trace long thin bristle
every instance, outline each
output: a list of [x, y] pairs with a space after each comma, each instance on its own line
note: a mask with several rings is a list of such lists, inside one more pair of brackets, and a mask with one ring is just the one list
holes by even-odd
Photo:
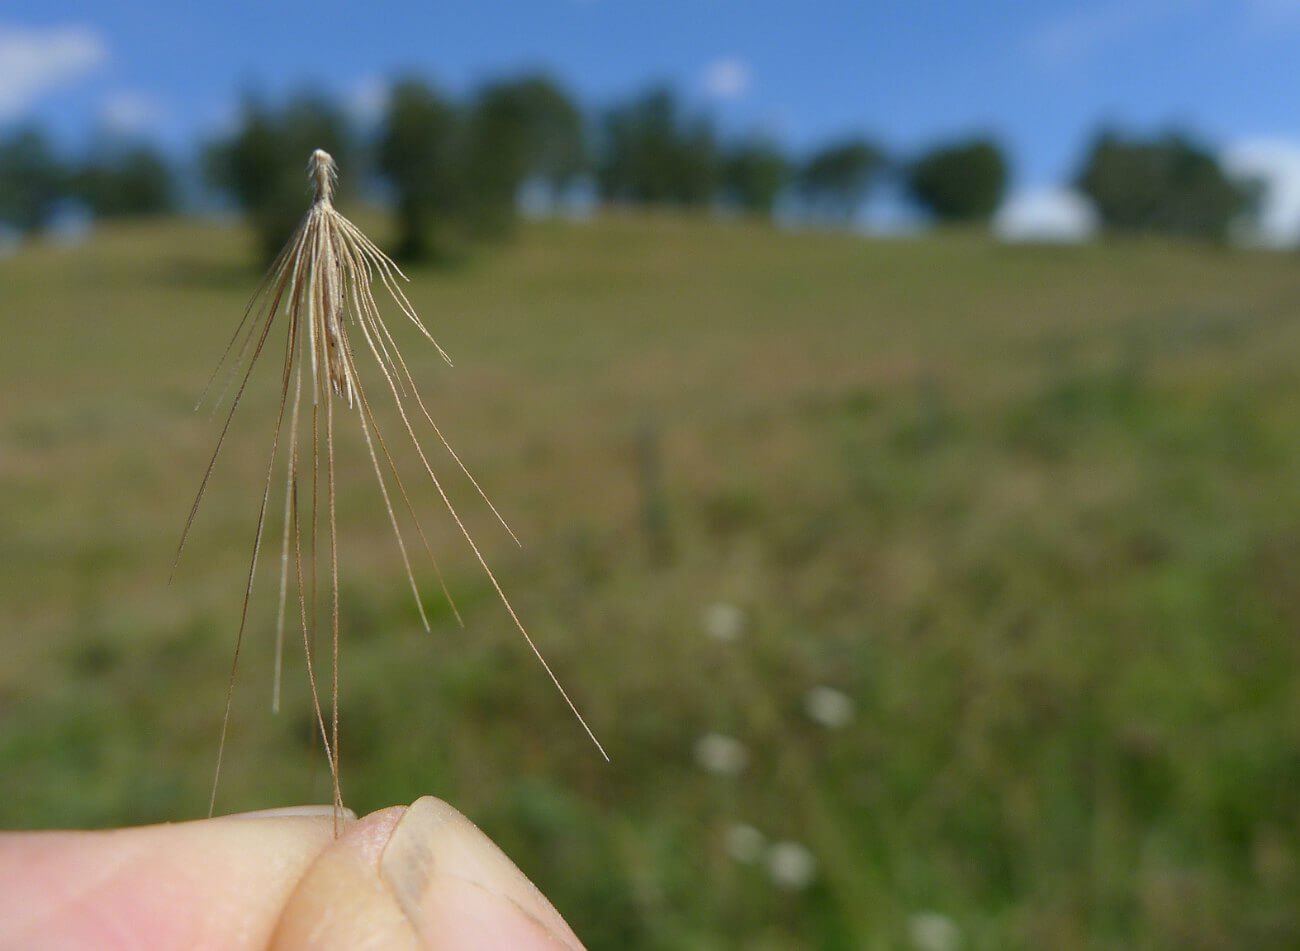
[[[425, 473], [522, 636], [584, 731], [605, 759], [610, 759], [518, 616], [428, 458], [405, 402], [414, 396], [418, 413], [516, 544], [516, 536], [434, 420], [376, 301], [371, 287], [377, 279], [401, 313], [450, 365], [450, 358], [438, 344], [399, 285], [408, 278], [365, 234], [332, 207], [338, 167], [327, 151], [317, 149], [308, 160], [308, 175], [314, 191], [311, 207], [262, 280], [210, 379], [205, 393], [228, 364], [238, 385], [177, 547], [178, 561], [233, 420], [278, 316], [288, 321], [278, 412], [256, 526], [226, 700], [210, 807], [214, 807], [232, 706], [234, 680], [248, 620], [273, 479], [288, 418], [273, 707], [278, 710], [289, 568], [292, 561], [312, 704], [330, 770], [336, 814], [343, 812], [340, 778], [340, 560], [334, 398], [357, 413], [372, 468], [422, 624], [430, 628], [385, 472], [386, 467], [458, 622], [462, 622], [366, 392], [348, 333], [350, 327], [359, 329]], [[318, 545], [322, 502], [324, 508], [330, 626], [330, 712], [327, 719], [322, 705], [313, 647], [317, 611]], [[310, 545], [304, 553], [299, 492], [299, 417], [305, 368], [311, 399]]]

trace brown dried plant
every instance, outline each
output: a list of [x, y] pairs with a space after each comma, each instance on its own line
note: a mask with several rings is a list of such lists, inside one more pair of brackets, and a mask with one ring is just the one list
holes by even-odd
[[[335, 403], [356, 413], [411, 590], [426, 632], [429, 625], [384, 469], [412, 522], [457, 621], [461, 621], [362, 383], [350, 331], [357, 331], [381, 373], [405, 431], [427, 475], [519, 631], [602, 756], [609, 758], [517, 615], [427, 457], [416, 427], [422, 418], [516, 543], [517, 539], [435, 423], [371, 290], [377, 278], [402, 314], [451, 363], [398, 285], [407, 277], [361, 230], [335, 209], [332, 199], [337, 170], [333, 157], [318, 148], [309, 159], [308, 171], [315, 195], [310, 208], [258, 287], [205, 389], [205, 398], [226, 367], [224, 392], [238, 379], [218, 440], [185, 523], [173, 567], [180, 557], [219, 455], [254, 368], [281, 314], [286, 345], [279, 385], [279, 405], [258, 515], [227, 692], [209, 810], [214, 809], [231, 712], [235, 681], [278, 462], [284, 452], [285, 488], [272, 708], [278, 711], [288, 592], [295, 591], [313, 709], [331, 774], [335, 812], [342, 810], [339, 763], [339, 547], [336, 512]], [[317, 541], [321, 507], [325, 510], [331, 659], [329, 722], [322, 708], [313, 650], [319, 569]], [[299, 443], [305, 366], [310, 394], [310, 471], [303, 472]], [[300, 486], [310, 480], [309, 503], [300, 499]], [[303, 508], [311, 529], [304, 552]]]

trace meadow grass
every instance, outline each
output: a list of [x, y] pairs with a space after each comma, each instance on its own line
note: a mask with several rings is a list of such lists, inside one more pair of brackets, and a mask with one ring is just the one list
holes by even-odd
[[[614, 760], [604, 764], [564, 707], [430, 491], [414, 499], [467, 626], [461, 630], [422, 573], [433, 633], [423, 632], [359, 432], [339, 432], [344, 798], [358, 812], [432, 793], [451, 799], [517, 858], [593, 948], [892, 948], [958, 929], [965, 947], [1293, 947], [1300, 939], [1300, 267], [1292, 257], [1145, 243], [1020, 249], [961, 234], [894, 243], [665, 217], [611, 217], [585, 224], [533, 224], [516, 243], [453, 272], [417, 272], [409, 296], [457, 367], [414, 345], [406, 355], [442, 428], [525, 544], [518, 550], [465, 482], [454, 496], [521, 615]], [[0, 264], [0, 825], [93, 825], [196, 817], [204, 812], [278, 381], [265, 368], [248, 396], [172, 586], [168, 563], [217, 424], [190, 407], [256, 280], [243, 231], [177, 222], [108, 229], [82, 248], [35, 246]], [[331, 777], [318, 746], [301, 660], [289, 657], [282, 714], [269, 714], [277, 578], [269, 563], [254, 599], [218, 811], [329, 799]], [[773, 881], [774, 842], [802, 845], [816, 862], [812, 877]], [[851, 716], [834, 728], [808, 715], [809, 691], [849, 699]], [[701, 759], [709, 733], [739, 741], [743, 763]]]

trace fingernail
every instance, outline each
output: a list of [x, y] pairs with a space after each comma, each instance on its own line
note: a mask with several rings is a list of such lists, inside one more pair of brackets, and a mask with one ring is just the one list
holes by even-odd
[[582, 948], [582, 944], [544, 896], [476, 826], [449, 805], [433, 797], [423, 797], [411, 805], [395, 827], [380, 860], [380, 873], [394, 892], [401, 909], [428, 947]]
[[[282, 807], [251, 811], [229, 815], [224, 818], [247, 819], [297, 817], [333, 817], [335, 813], [334, 805], [306, 805]], [[340, 818], [350, 821], [356, 821], [356, 815], [352, 810], [344, 807], [339, 814]]]

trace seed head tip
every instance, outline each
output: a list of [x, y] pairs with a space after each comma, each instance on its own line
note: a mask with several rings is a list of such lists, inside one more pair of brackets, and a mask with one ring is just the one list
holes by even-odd
[[330, 154], [324, 150], [318, 148], [312, 152], [308, 164], [309, 178], [314, 186], [316, 200], [328, 202], [332, 199], [333, 186], [338, 174], [336, 162]]

